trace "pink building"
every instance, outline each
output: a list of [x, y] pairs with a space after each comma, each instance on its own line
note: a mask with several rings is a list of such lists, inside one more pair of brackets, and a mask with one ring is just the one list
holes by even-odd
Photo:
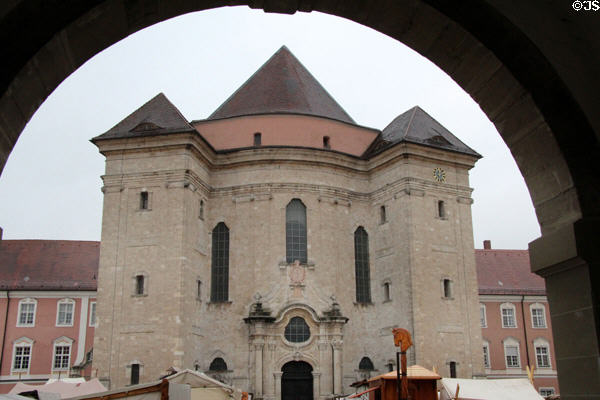
[[41, 383], [52, 377], [81, 376], [90, 376], [96, 301], [96, 282], [100, 242], [31, 240], [0, 240], [0, 347], [0, 393], [7, 393], [16, 382]]
[[534, 367], [534, 385], [541, 395], [558, 394], [559, 391], [549, 308], [546, 297], [544, 279], [530, 272], [529, 254], [527, 250], [492, 250], [490, 241], [484, 241], [484, 249], [475, 251], [479, 288], [482, 335], [484, 342], [484, 360], [487, 377], [493, 379], [527, 377], [526, 367]]

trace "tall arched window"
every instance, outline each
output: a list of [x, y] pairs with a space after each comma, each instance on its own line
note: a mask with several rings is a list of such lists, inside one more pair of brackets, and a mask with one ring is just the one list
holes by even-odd
[[356, 291], [356, 301], [359, 303], [367, 303], [371, 302], [370, 289], [369, 253], [368, 252], [368, 235], [363, 227], [358, 227], [354, 234], [355, 250], [355, 269]]
[[286, 260], [288, 263], [292, 263], [298, 260], [302, 263], [307, 263], [307, 245], [306, 208], [302, 202], [298, 199], [292, 199], [286, 208]]
[[229, 254], [229, 230], [223, 222], [221, 222], [213, 229], [212, 236], [212, 255], [211, 278], [211, 302], [224, 302], [228, 300]]

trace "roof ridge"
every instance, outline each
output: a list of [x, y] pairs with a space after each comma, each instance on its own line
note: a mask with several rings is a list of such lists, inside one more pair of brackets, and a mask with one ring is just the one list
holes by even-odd
[[213, 116], [218, 113], [221, 109], [225, 107], [229, 101], [235, 97], [246, 85], [250, 81], [278, 54], [283, 48], [287, 49], [286, 45], [283, 45], [273, 54], [257, 69], [239, 86], [224, 102], [220, 104], [218, 108], [210, 114], [206, 120], [213, 119]]
[[411, 110], [412, 112], [411, 116], [407, 124], [406, 129], [404, 133], [404, 137], [406, 137], [407, 136], [412, 123], [417, 110], [418, 106], [413, 106]]

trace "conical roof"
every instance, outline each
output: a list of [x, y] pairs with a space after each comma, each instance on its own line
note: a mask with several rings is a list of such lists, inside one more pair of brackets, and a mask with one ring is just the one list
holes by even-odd
[[482, 156], [461, 141], [447, 129], [417, 105], [397, 117], [383, 130], [381, 135], [368, 151], [368, 157], [376, 154], [400, 142], [410, 142], [452, 151], [469, 154], [478, 157]]
[[304, 114], [326, 117], [354, 124], [353, 120], [300, 62], [290, 51], [287, 47], [283, 46], [207, 119], [211, 120], [237, 116], [259, 114], [285, 113]]
[[103, 134], [92, 140], [128, 137], [132, 137], [148, 135], [153, 135], [185, 131], [193, 131], [194, 129], [180, 112], [168, 99], [162, 92], [154, 97], [112, 128]]

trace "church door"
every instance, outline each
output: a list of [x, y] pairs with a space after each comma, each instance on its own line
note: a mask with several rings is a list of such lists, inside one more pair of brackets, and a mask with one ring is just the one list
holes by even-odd
[[281, 388], [281, 400], [313, 400], [313, 383], [312, 368], [307, 362], [300, 362], [292, 361], [287, 363], [282, 367]]

